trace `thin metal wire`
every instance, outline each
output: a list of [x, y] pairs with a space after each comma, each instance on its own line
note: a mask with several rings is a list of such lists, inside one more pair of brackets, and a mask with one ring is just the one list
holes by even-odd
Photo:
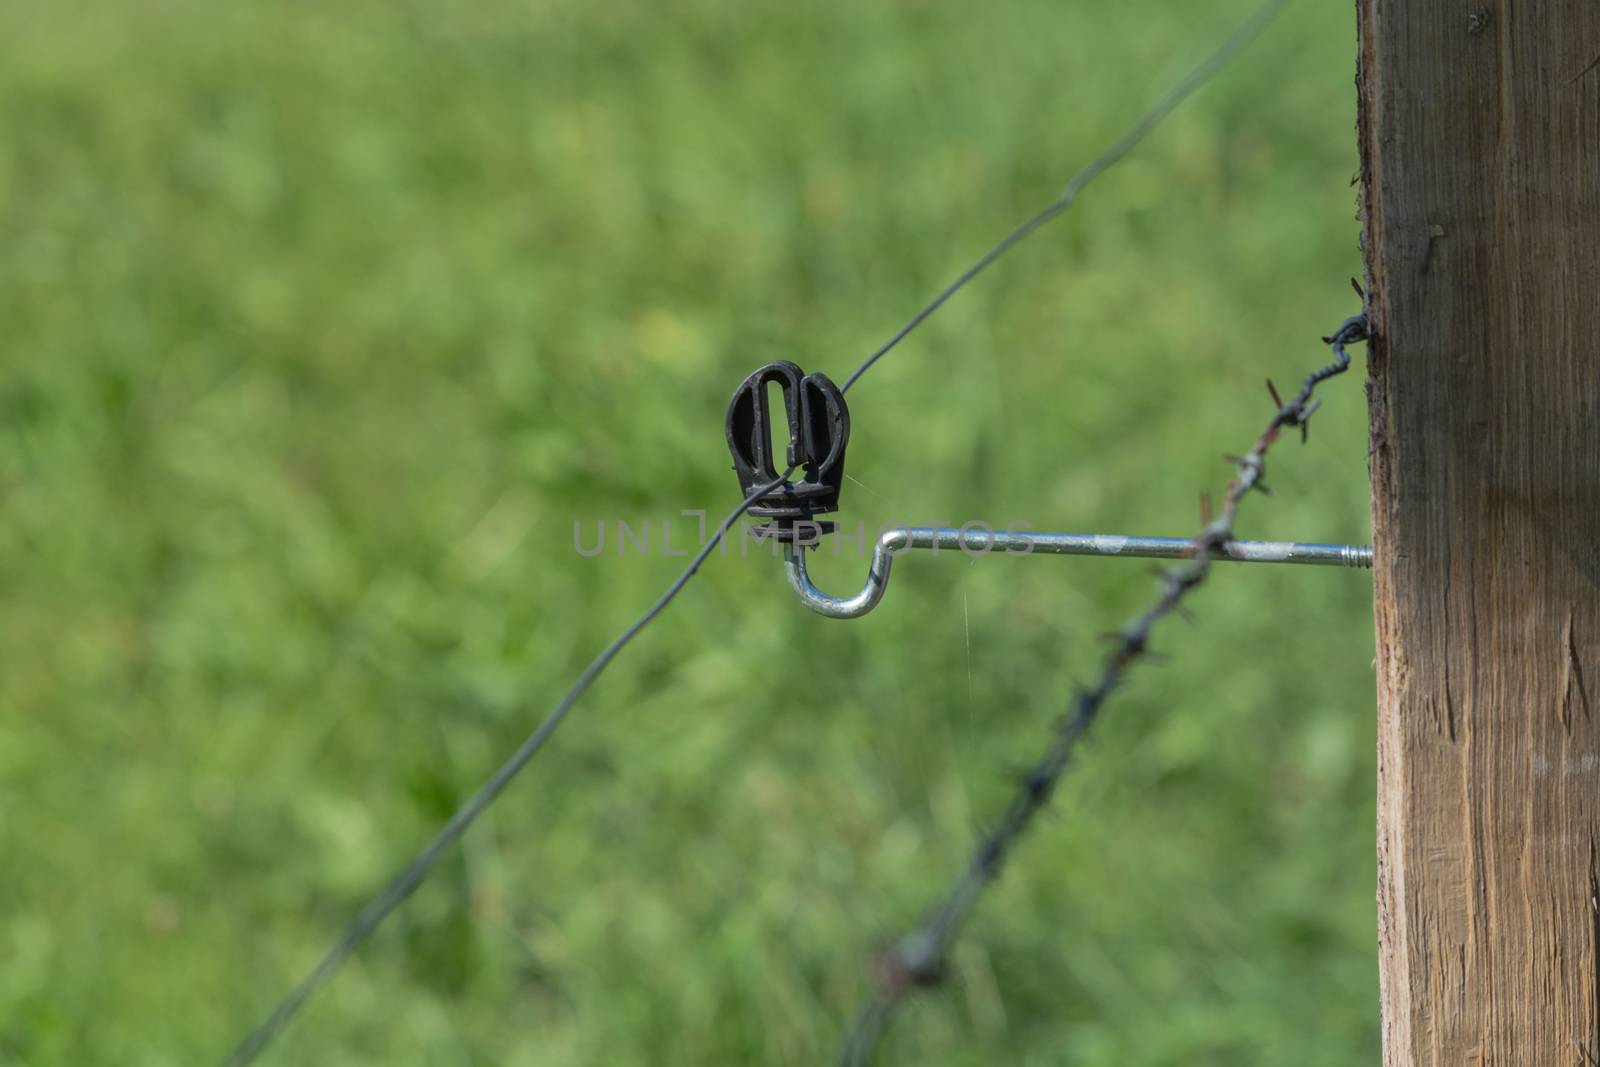
[[1191, 561], [1162, 575], [1162, 592], [1153, 606], [1121, 628], [1093, 686], [1079, 691], [1042, 757], [1028, 770], [996, 827], [982, 839], [967, 866], [944, 898], [919, 928], [883, 949], [876, 958], [874, 990], [854, 1023], [838, 1062], [846, 1067], [868, 1064], [895, 1008], [916, 988], [936, 985], [943, 981], [946, 956], [985, 889], [994, 881], [1011, 851], [1049, 799], [1083, 737], [1135, 661], [1146, 655], [1153, 626], [1168, 615], [1182, 611], [1181, 602], [1206, 579], [1214, 562], [1225, 557], [1240, 502], [1252, 489], [1264, 492], [1264, 456], [1286, 426], [1304, 429], [1321, 402], [1311, 400], [1316, 385], [1348, 369], [1350, 359], [1343, 346], [1367, 339], [1367, 321], [1364, 315], [1349, 319], [1326, 342], [1332, 346], [1337, 361], [1310, 374], [1295, 397], [1280, 406], [1270, 423], [1243, 457], [1229, 457], [1237, 471], [1227, 489], [1219, 516], [1207, 523], [1192, 543]]
[[972, 279], [1039, 228], [1071, 207], [1079, 193], [1100, 175], [1112, 167], [1148, 136], [1173, 110], [1224, 67], [1285, 8], [1290, 0], [1269, 0], [1184, 78], [1173, 85], [1151, 108], [1112, 145], [1082, 168], [1068, 183], [1056, 199], [1017, 226], [947, 286], [852, 372], [840, 389], [844, 393], [875, 364]]
[[[413, 860], [354, 919], [315, 966], [279, 1002], [222, 1062], [223, 1067], [244, 1067], [251, 1064], [353, 952], [422, 883], [440, 858], [535, 756], [578, 701], [614, 658], [675, 599], [733, 525], [761, 497], [788, 479], [796, 468], [792, 467], [779, 478], [756, 489], [729, 513], [688, 565], [649, 608], [591, 661], [558, 703], [514, 753], [448, 821]], [[1183, 100], [1218, 71], [1285, 6], [1289, 0], [1270, 0], [1194, 71], [1177, 83], [1122, 137], [1071, 179], [1058, 199], [1017, 227], [928, 303], [853, 372], [842, 387], [845, 391], [976, 275], [1049, 220], [1067, 209], [1086, 185], [1125, 156]]]
[[354, 919], [315, 966], [280, 1000], [269, 1015], [222, 1061], [224, 1067], [243, 1067], [253, 1061], [374, 930], [419, 886], [442, 856], [534, 757], [577, 702], [613, 659], [674, 600], [734, 524], [757, 500], [783, 483], [796, 470], [793, 466], [781, 476], [758, 487], [724, 518], [687, 566], [648, 609], [598, 653], [545, 718], [493, 775], [458, 809], [430, 841]]

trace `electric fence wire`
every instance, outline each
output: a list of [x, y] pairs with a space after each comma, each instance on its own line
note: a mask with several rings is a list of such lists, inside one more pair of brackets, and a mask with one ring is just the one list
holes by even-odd
[[[781, 477], [756, 488], [721, 521], [689, 563], [649, 608], [596, 655], [550, 712], [516, 750], [451, 817], [415, 857], [356, 916], [317, 963], [277, 1003], [221, 1063], [223, 1067], [245, 1067], [251, 1065], [343, 963], [426, 878], [441, 857], [531, 761], [602, 672], [632, 640], [666, 610], [730, 530], [757, 500], [783, 483], [796, 470], [792, 466]], [[1135, 148], [1180, 104], [1233, 59], [1290, 1], [1269, 0], [1185, 77], [1179, 80], [1112, 145], [1091, 160], [1051, 203], [1019, 225], [956, 278], [855, 369], [841, 388], [846, 390], [977, 275], [1036, 230], [1071, 207], [1081, 191]]]
[[311, 971], [280, 1000], [273, 1010], [222, 1063], [227, 1067], [241, 1067], [254, 1062], [261, 1052], [367, 937], [420, 885], [440, 858], [535, 756], [585, 692], [622, 649], [661, 614], [695, 574], [734, 523], [761, 497], [781, 485], [794, 471], [793, 466], [781, 476], [756, 488], [722, 521], [686, 567], [647, 610], [595, 656], [548, 715], [481, 787], [461, 806], [429, 842], [355, 918]]
[[1075, 174], [1056, 199], [1022, 222], [947, 286], [853, 371], [840, 390], [845, 391], [967, 283], [1040, 227], [1070, 208], [1083, 189], [1139, 145], [1174, 109], [1223, 68], [1287, 6], [1289, 0], [1269, 0], [1232, 32], [1226, 40], [1187, 75], [1178, 81], [1115, 142]]

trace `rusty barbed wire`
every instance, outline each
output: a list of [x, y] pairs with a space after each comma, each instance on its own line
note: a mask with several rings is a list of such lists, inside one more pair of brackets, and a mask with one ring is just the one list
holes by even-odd
[[1237, 472], [1225, 491], [1220, 512], [1212, 519], [1208, 501], [1202, 496], [1203, 528], [1194, 540], [1188, 563], [1161, 573], [1161, 594], [1152, 606], [1111, 635], [1117, 645], [1104, 661], [1094, 686], [1079, 689], [1044, 755], [1028, 769], [997, 825], [981, 840], [968, 865], [941, 902], [917, 930], [880, 949], [873, 962], [873, 992], [854, 1022], [838, 1062], [846, 1067], [868, 1064], [894, 1009], [915, 990], [938, 985], [944, 980], [946, 956], [985, 889], [995, 880], [1013, 848], [1049, 800], [1081, 740], [1093, 724], [1103, 705], [1137, 660], [1155, 655], [1148, 650], [1152, 630], [1165, 616], [1184, 612], [1182, 601], [1208, 577], [1212, 565], [1233, 538], [1233, 527], [1241, 501], [1253, 490], [1271, 495], [1264, 482], [1266, 454], [1285, 428], [1300, 428], [1304, 442], [1309, 422], [1322, 403], [1312, 397], [1317, 385], [1348, 370], [1351, 361], [1345, 346], [1365, 341], [1370, 334], [1365, 313], [1351, 317], [1323, 341], [1331, 346], [1336, 361], [1311, 373], [1291, 400], [1283, 402], [1270, 379], [1266, 385], [1279, 410], [1244, 456], [1226, 456]]

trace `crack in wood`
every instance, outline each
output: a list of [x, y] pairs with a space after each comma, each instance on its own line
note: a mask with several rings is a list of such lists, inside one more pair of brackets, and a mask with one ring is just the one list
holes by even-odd
[[1456, 712], [1449, 658], [1446, 658], [1444, 665], [1443, 689], [1448, 737], [1451, 743], [1455, 744], [1457, 740], [1456, 731]]
[[1600, 66], [1600, 55], [1597, 55], [1595, 59], [1588, 64], [1582, 71], [1571, 79], [1568, 84], [1569, 86], [1574, 85], [1597, 67]]
[[1572, 735], [1574, 716], [1572, 710], [1574, 689], [1577, 695], [1577, 705], [1587, 722], [1592, 719], [1588, 695], [1574, 635], [1573, 612], [1569, 606], [1563, 637], [1563, 672], [1561, 717], [1568, 736]]
[[1597, 858], [1596, 835], [1591, 828], [1589, 856], [1589, 899], [1591, 911], [1591, 995], [1593, 999], [1592, 1041], [1595, 1048], [1600, 1049], [1600, 858]]

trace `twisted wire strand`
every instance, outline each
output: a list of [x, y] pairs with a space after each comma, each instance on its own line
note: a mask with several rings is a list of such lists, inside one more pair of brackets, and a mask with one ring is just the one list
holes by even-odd
[[1029, 768], [996, 826], [979, 843], [964, 871], [919, 928], [882, 949], [874, 961], [874, 989], [853, 1024], [838, 1061], [844, 1067], [868, 1064], [894, 1011], [913, 990], [942, 983], [946, 956], [986, 888], [995, 880], [1009, 855], [1047, 803], [1082, 739], [1135, 662], [1147, 655], [1152, 628], [1166, 616], [1183, 611], [1181, 602], [1203, 583], [1231, 540], [1240, 503], [1252, 490], [1264, 492], [1265, 456], [1284, 428], [1297, 427], [1304, 431], [1321, 402], [1312, 398], [1317, 385], [1346, 371], [1351, 363], [1344, 346], [1365, 340], [1369, 334], [1365, 314], [1350, 318], [1325, 342], [1331, 345], [1336, 361], [1309, 374], [1296, 396], [1283, 403], [1269, 380], [1267, 387], [1280, 407], [1245, 456], [1231, 457], [1237, 473], [1226, 489], [1219, 515], [1206, 523], [1193, 542], [1188, 563], [1163, 573], [1160, 594], [1153, 605], [1122, 628], [1093, 685], [1078, 691], [1042, 757]]

